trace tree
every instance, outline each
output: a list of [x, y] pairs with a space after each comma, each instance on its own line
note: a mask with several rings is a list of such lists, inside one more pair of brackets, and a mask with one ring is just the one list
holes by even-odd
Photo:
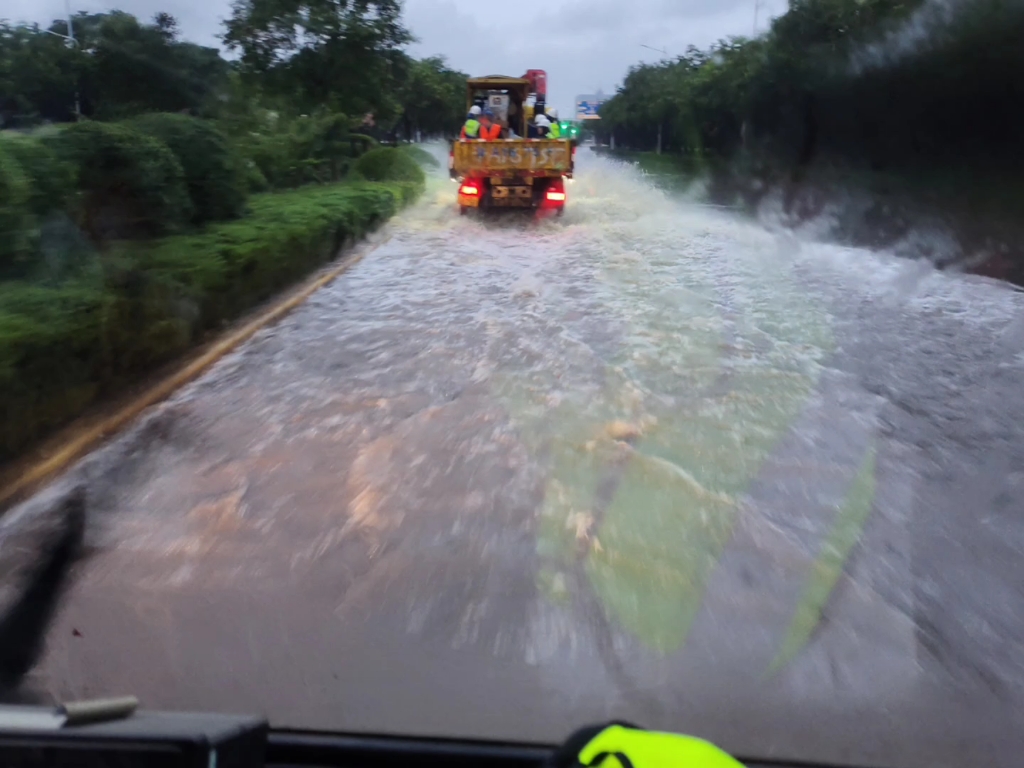
[[397, 69], [402, 63], [401, 48], [413, 39], [400, 22], [400, 0], [234, 0], [223, 38], [229, 49], [241, 52], [241, 68], [248, 76], [261, 78], [268, 90], [292, 95], [298, 107], [305, 111], [321, 105], [351, 114], [374, 112], [385, 118], [397, 115], [401, 108], [394, 97]]
[[0, 114], [6, 124], [19, 116], [24, 120], [48, 120], [61, 122], [73, 120], [76, 95], [80, 95], [82, 113], [90, 117], [113, 118], [149, 111], [187, 111], [198, 114], [209, 112], [226, 86], [229, 66], [216, 50], [177, 40], [177, 21], [167, 13], [158, 14], [153, 24], [144, 24], [129, 13], [115, 12], [95, 14], [78, 13], [73, 21], [77, 44], [70, 45], [60, 37], [68, 34], [66, 21], [53, 21], [48, 32], [35, 25], [0, 25]]
[[46, 33], [36, 25], [12, 25], [0, 22], [0, 126], [20, 121], [44, 119], [56, 121], [73, 120], [76, 83], [87, 59], [79, 49], [70, 47], [58, 37]]
[[449, 135], [456, 132], [464, 119], [467, 75], [449, 68], [443, 57], [431, 57], [417, 61], [409, 59], [402, 70], [398, 98], [402, 111], [399, 122], [407, 138], [411, 139], [417, 131], [427, 135]]
[[143, 24], [130, 14], [117, 11], [106, 14], [80, 14], [75, 26], [83, 48], [90, 57], [83, 79], [83, 100], [88, 106], [88, 113], [105, 118], [125, 116], [151, 111], [185, 111], [200, 114], [210, 110], [212, 101], [226, 86], [228, 66], [216, 50], [177, 40], [177, 21], [167, 13], [157, 14], [154, 24]]
[[790, 0], [789, 11], [776, 19], [768, 33], [756, 39], [732, 38], [703, 51], [692, 48], [674, 61], [633, 67], [616, 95], [602, 109], [602, 131], [614, 133], [620, 143], [640, 149], [657, 149], [659, 126], [665, 148], [730, 155], [743, 146], [756, 147], [797, 163], [806, 162], [819, 151], [867, 159], [873, 165], [903, 160], [947, 146], [954, 152], [983, 150], [996, 144], [1014, 150], [1024, 122], [1021, 108], [1024, 90], [1018, 75], [1024, 65], [1024, 51], [1017, 40], [1024, 17], [1024, 6], [1014, 0], [964, 0], [926, 4], [924, 0]]

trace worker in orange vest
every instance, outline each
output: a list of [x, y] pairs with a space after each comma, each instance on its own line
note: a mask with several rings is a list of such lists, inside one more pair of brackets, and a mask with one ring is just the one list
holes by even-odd
[[492, 109], [486, 108], [482, 111], [481, 120], [479, 135], [480, 140], [495, 140], [501, 137], [501, 125], [494, 121], [494, 115]]

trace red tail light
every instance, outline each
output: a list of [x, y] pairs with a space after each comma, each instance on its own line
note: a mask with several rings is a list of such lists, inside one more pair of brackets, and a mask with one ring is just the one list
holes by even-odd
[[544, 198], [541, 204], [541, 209], [556, 210], [560, 210], [564, 207], [566, 200], [566, 194], [563, 178], [557, 178], [551, 181], [544, 194]]
[[565, 188], [563, 179], [559, 178], [552, 181], [545, 194], [546, 200], [552, 202], [560, 204], [566, 200]]
[[478, 196], [480, 193], [480, 188], [478, 182], [465, 182], [460, 186], [459, 193], [463, 195], [474, 196]]

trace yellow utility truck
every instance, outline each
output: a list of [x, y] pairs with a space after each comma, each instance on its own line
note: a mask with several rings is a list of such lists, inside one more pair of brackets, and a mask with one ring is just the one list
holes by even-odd
[[500, 137], [491, 139], [461, 137], [452, 143], [449, 161], [451, 178], [458, 182], [458, 203], [463, 214], [475, 209], [537, 209], [562, 213], [566, 200], [565, 178], [571, 178], [574, 165], [575, 141], [565, 138], [528, 138], [536, 132], [533, 114], [544, 115], [544, 73], [540, 72], [540, 88], [536, 69], [521, 78], [495, 75], [468, 79], [467, 84], [467, 113], [475, 105], [492, 115], [493, 122], [500, 126]]

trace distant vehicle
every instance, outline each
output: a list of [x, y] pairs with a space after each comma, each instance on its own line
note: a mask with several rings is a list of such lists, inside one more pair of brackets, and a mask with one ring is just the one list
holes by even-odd
[[528, 135], [528, 116], [533, 111], [543, 114], [546, 94], [546, 76], [541, 70], [530, 70], [526, 76], [519, 78], [497, 75], [468, 79], [467, 84], [467, 112], [474, 104], [489, 107], [516, 137], [493, 140], [459, 139], [452, 143], [449, 163], [451, 177], [459, 183], [458, 204], [463, 215], [474, 209], [535, 209], [552, 211], [559, 215], [564, 209], [566, 198], [565, 178], [572, 178], [576, 143], [573, 138], [541, 139], [522, 138]]

